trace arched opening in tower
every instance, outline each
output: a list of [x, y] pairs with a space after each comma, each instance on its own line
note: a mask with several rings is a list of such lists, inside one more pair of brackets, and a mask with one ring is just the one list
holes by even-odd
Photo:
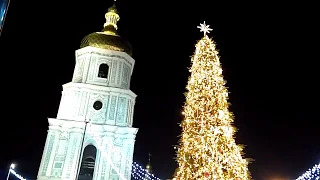
[[98, 77], [102, 78], [106, 78], [105, 79], [108, 77], [109, 68], [108, 64], [103, 63], [99, 66]]
[[89, 146], [86, 146], [83, 152], [83, 153], [80, 170], [78, 178], [78, 180], [92, 180], [93, 178], [94, 171], [95, 167], [95, 163], [97, 150], [95, 146], [91, 145], [87, 145]]

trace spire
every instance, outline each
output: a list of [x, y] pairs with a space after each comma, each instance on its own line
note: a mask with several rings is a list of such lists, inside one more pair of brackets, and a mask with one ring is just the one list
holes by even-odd
[[108, 7], [108, 11], [105, 15], [106, 21], [104, 24], [104, 27], [103, 32], [110, 35], [117, 35], [117, 33], [116, 31], [118, 27], [117, 28], [117, 23], [120, 19], [120, 16], [118, 14], [115, 3], [116, 3], [116, 0], [114, 0], [114, 4], [109, 8]]
[[146, 171], [149, 173], [151, 173], [152, 169], [151, 164], [151, 156], [152, 156], [150, 152], [148, 155], [149, 156], [148, 160], [148, 164], [146, 166]]

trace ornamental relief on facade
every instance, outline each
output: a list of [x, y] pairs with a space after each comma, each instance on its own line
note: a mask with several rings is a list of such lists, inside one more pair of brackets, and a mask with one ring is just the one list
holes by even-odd
[[108, 114], [109, 114], [108, 119], [109, 120], [114, 120], [115, 112], [116, 105], [117, 101], [116, 103], [117, 99], [117, 96], [111, 96], [110, 108]]
[[94, 89], [95, 92], [100, 93], [105, 95], [110, 94], [118, 96], [121, 96], [119, 95], [124, 96], [130, 98], [134, 99], [132, 100], [135, 101], [135, 97], [137, 96], [130, 94], [132, 93], [127, 93], [127, 92], [126, 90], [122, 91], [124, 90], [120, 91], [115, 91], [113, 90], [109, 91], [98, 89]]
[[108, 65], [110, 68], [112, 64], [112, 59], [111, 58], [99, 57], [98, 58], [98, 64], [97, 62], [98, 68], [102, 63], [103, 65], [103, 63]]
[[119, 86], [120, 82], [121, 75], [122, 65], [124, 63], [120, 62], [119, 62], [118, 65], [117, 79], [117, 83]]
[[113, 54], [108, 54], [96, 52], [92, 52], [92, 55], [98, 55], [104, 57], [110, 58], [114, 60], [118, 60], [116, 61], [122, 60], [129, 64], [131, 67], [132, 65], [132, 63], [124, 57], [119, 55]]
[[123, 145], [124, 138], [120, 137], [114, 137], [114, 144], [115, 146], [119, 146], [122, 147]]
[[80, 56], [88, 54], [93, 55], [99, 55], [97, 56], [107, 57], [113, 59], [118, 59], [123, 60], [131, 66], [132, 66], [132, 62], [131, 62], [124, 57], [120, 55], [105, 53], [96, 52], [92, 51], [78, 51], [80, 50], [76, 51], [76, 55], [78, 59]]
[[122, 77], [121, 86], [124, 88], [129, 88], [129, 87], [130, 81], [129, 83], [130, 77], [130, 71], [128, 66], [124, 63], [123, 66]]
[[78, 60], [76, 64], [76, 68], [75, 72], [76, 71], [74, 75], [74, 81], [77, 82], [82, 82], [83, 72], [84, 66], [84, 62], [86, 59], [84, 58], [82, 58]]
[[46, 152], [44, 161], [43, 166], [42, 172], [41, 174], [42, 176], [46, 176], [47, 171], [50, 159], [52, 154], [51, 155], [52, 151], [55, 138], [55, 136], [53, 132], [50, 132], [48, 135], [49, 137], [46, 143], [47, 144], [46, 147]]
[[60, 131], [59, 138], [60, 139], [65, 140], [63, 139], [68, 140], [69, 138], [69, 132], [67, 131], [62, 131], [61, 133]]
[[110, 83], [114, 84], [115, 83], [115, 79], [117, 71], [117, 67], [116, 69], [117, 65], [118, 62], [117, 61], [113, 60], [111, 66], [110, 65], [111, 69], [110, 73], [111, 71], [111, 73], [109, 77], [112, 77], [110, 79]]
[[95, 73], [95, 71], [97, 71], [95, 67], [95, 65], [97, 60], [98, 59], [94, 56], [91, 57], [91, 62], [89, 68], [90, 68], [89, 73], [89, 81], [93, 81], [95, 79], [93, 77]]
[[[90, 94], [88, 111], [87, 118], [94, 123], [104, 123], [105, 119], [105, 114], [107, 110], [108, 106], [109, 96], [93, 93], [91, 94]], [[102, 104], [96, 104], [100, 102]]]
[[82, 117], [82, 115], [83, 117], [85, 113], [85, 109], [87, 109], [86, 104], [87, 106], [87, 100], [88, 92], [83, 91], [81, 97], [79, 111], [78, 115]]
[[126, 177], [130, 177], [131, 175], [131, 168], [130, 164], [132, 164], [133, 147], [133, 146], [132, 144], [127, 144], [127, 146], [126, 157], [124, 157], [128, 159], [131, 160], [125, 163], [128, 165], [125, 169], [125, 173], [124, 173]]
[[72, 172], [74, 165], [76, 161], [74, 160], [78, 157], [75, 157], [76, 148], [78, 144], [79, 137], [78, 136], [80, 135], [73, 135], [73, 140], [71, 141], [72, 143], [71, 147], [69, 148], [71, 148], [69, 152], [70, 156], [69, 154], [69, 158], [68, 163], [69, 161], [67, 168], [67, 172], [66, 177], [69, 178], [70, 178], [71, 174], [70, 173]]
[[116, 116], [116, 124], [123, 125], [125, 125], [127, 108], [127, 102], [125, 97], [118, 97], [117, 111]]

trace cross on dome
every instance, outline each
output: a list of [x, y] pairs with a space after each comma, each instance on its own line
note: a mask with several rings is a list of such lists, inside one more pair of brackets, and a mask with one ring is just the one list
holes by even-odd
[[203, 32], [205, 36], [207, 33], [210, 33], [210, 31], [214, 30], [208, 27], [211, 25], [206, 25], [205, 22], [205, 20], [203, 24], [200, 23], [200, 24], [201, 25], [196, 27], [200, 29], [200, 32]]

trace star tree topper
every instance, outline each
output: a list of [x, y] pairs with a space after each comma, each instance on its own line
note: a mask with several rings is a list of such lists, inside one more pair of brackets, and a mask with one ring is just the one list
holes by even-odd
[[201, 30], [199, 31], [204, 33], [204, 37], [207, 33], [210, 33], [210, 31], [214, 30], [208, 27], [211, 25], [206, 25], [205, 22], [205, 20], [203, 24], [200, 23], [200, 24], [201, 25], [196, 27], [200, 29]]

